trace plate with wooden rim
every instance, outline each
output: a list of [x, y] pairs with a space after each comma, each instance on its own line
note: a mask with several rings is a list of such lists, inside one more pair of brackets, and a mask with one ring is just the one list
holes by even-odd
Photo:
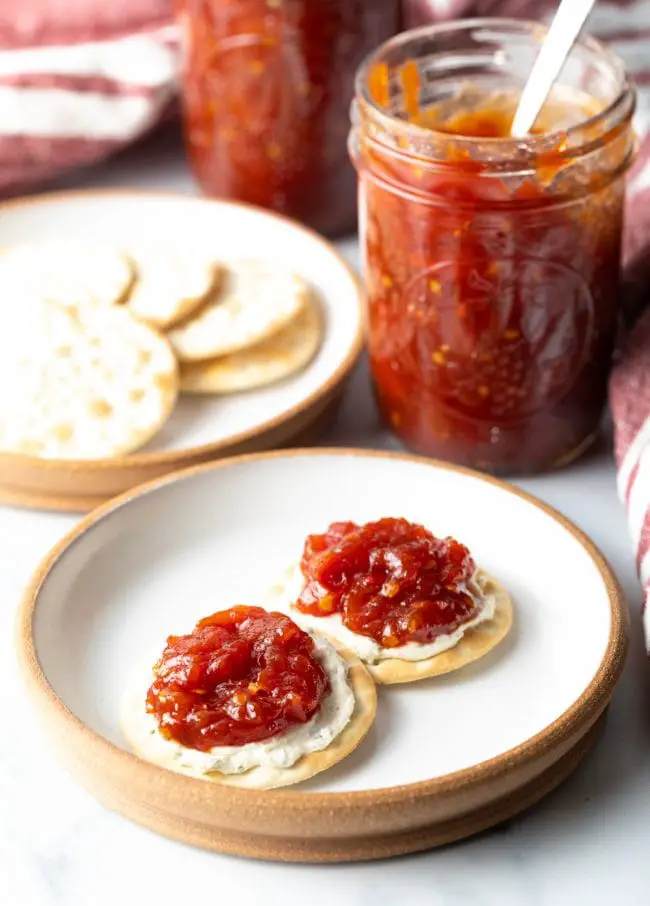
[[[627, 645], [627, 609], [616, 579], [594, 544], [559, 513], [510, 485], [471, 471], [408, 455], [320, 449], [247, 455], [201, 466], [152, 482], [106, 504], [85, 518], [43, 561], [26, 593], [19, 613], [18, 646], [23, 674], [38, 712], [60, 757], [97, 799], [139, 823], [178, 840], [229, 853], [276, 860], [333, 861], [380, 858], [457, 840], [516, 814], [559, 784], [582, 759], [595, 739], [624, 663]], [[486, 656], [453, 673], [403, 685], [380, 687], [376, 723], [356, 751], [341, 763], [304, 783], [273, 792], [224, 787], [156, 767], [132, 754], [120, 728], [120, 705], [134, 664], [162, 647], [168, 634], [188, 631], [198, 618], [236, 603], [260, 604], [283, 568], [299, 559], [305, 536], [337, 520], [367, 521], [387, 516], [403, 517], [466, 543], [478, 564], [502, 582], [513, 598], [515, 619], [510, 635]]]
[[78, 511], [86, 510], [138, 484], [178, 469], [224, 456], [298, 443], [305, 445], [333, 413], [363, 345], [361, 292], [358, 278], [334, 246], [315, 233], [286, 218], [246, 205], [168, 193], [109, 190], [54, 193], [0, 204], [0, 246], [55, 237], [111, 242], [127, 251], [143, 240], [164, 247], [178, 243], [223, 261], [246, 257], [269, 259], [304, 277], [323, 311], [325, 330], [322, 345], [309, 365], [293, 377], [262, 389], [216, 397], [182, 395], [166, 426], [143, 448], [130, 455], [104, 460], [64, 460], [0, 453], [0, 500], [12, 504]]

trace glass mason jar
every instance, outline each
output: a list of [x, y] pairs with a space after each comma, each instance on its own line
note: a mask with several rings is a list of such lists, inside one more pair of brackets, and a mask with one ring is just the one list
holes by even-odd
[[365, 56], [399, 29], [399, 0], [176, 0], [183, 46], [182, 89], [186, 142], [195, 175], [206, 194], [252, 203], [290, 215], [323, 232], [338, 235], [356, 227], [356, 176], [348, 158], [346, 144], [355, 73]]
[[415, 451], [496, 473], [524, 473], [556, 467], [578, 456], [596, 436], [605, 403], [608, 373], [618, 324], [620, 254], [625, 173], [635, 152], [631, 121], [635, 98], [621, 61], [601, 44], [585, 36], [576, 44], [534, 134], [518, 140], [508, 136], [516, 101], [538, 51], [541, 26], [512, 20], [468, 20], [405, 32], [382, 46], [362, 65], [357, 76], [350, 151], [359, 175], [360, 235], [367, 296], [371, 371], [379, 407], [391, 428]]

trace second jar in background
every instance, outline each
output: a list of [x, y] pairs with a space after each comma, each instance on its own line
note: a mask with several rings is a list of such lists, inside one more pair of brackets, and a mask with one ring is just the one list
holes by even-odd
[[368, 53], [399, 29], [399, 0], [177, 0], [184, 54], [182, 78], [186, 141], [193, 169], [201, 186], [207, 194], [251, 203], [289, 215], [329, 235], [348, 233], [356, 227], [356, 178], [347, 156], [346, 141], [356, 68]]

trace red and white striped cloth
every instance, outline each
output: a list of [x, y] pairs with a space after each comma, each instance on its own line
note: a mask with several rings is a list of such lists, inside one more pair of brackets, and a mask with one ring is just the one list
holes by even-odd
[[615, 453], [618, 466], [618, 494], [627, 509], [629, 526], [633, 541], [637, 567], [643, 591], [643, 620], [646, 648], [650, 654], [650, 410], [650, 308], [642, 315], [627, 339], [621, 352], [620, 362], [616, 366], [610, 379], [610, 401], [615, 427]]
[[[610, 383], [610, 404], [614, 425], [619, 495], [626, 507], [643, 593], [643, 620], [646, 648], [650, 654], [650, 306], [650, 141], [650, 0], [600, 0], [587, 23], [587, 30], [607, 43], [624, 59], [638, 89], [638, 108], [635, 125], [640, 141], [639, 156], [630, 178], [623, 254], [625, 287], [624, 305], [631, 314], [642, 307], [646, 308], [622, 346]], [[463, 16], [514, 16], [533, 19], [550, 18], [558, 3], [545, 0], [405, 0], [408, 26]]]
[[13, 194], [72, 167], [101, 159], [143, 135], [165, 114], [175, 94], [177, 69], [177, 33], [172, 21], [171, 0], [131, 0], [127, 3], [107, 3], [102, 0], [2, 0], [0, 19], [0, 195]]

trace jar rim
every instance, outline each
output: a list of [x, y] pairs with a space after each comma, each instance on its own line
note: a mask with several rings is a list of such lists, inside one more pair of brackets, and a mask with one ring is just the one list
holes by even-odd
[[[368, 77], [372, 67], [380, 62], [387, 52], [423, 37], [434, 37], [452, 32], [462, 33], [482, 29], [494, 31], [501, 29], [514, 35], [531, 35], [539, 39], [548, 32], [548, 26], [532, 20], [503, 17], [478, 17], [421, 26], [402, 32], [380, 45], [361, 62], [355, 78], [355, 91], [357, 99], [378, 123], [388, 127], [398, 123], [403, 133], [411, 135], [414, 139], [430, 137], [453, 142], [459, 148], [471, 149], [479, 146], [490, 149], [491, 153], [511, 159], [516, 152], [521, 165], [523, 148], [526, 152], [525, 157], [532, 157], [548, 148], [548, 142], [560, 134], [568, 139], [579, 137], [581, 133], [590, 132], [597, 126], [611, 122], [605, 129], [606, 134], [613, 131], [634, 113], [636, 97], [635, 89], [622, 59], [602, 42], [588, 34], [580, 35], [574, 45], [596, 54], [609, 65], [615, 77], [619, 90], [615, 97], [599, 111], [575, 124], [559, 130], [521, 137], [476, 137], [445, 133], [429, 126], [425, 127], [404, 120], [389, 112], [371, 96]], [[558, 153], [558, 157], [570, 158], [583, 153], [598, 145], [602, 139], [596, 141], [592, 140], [578, 141]]]

